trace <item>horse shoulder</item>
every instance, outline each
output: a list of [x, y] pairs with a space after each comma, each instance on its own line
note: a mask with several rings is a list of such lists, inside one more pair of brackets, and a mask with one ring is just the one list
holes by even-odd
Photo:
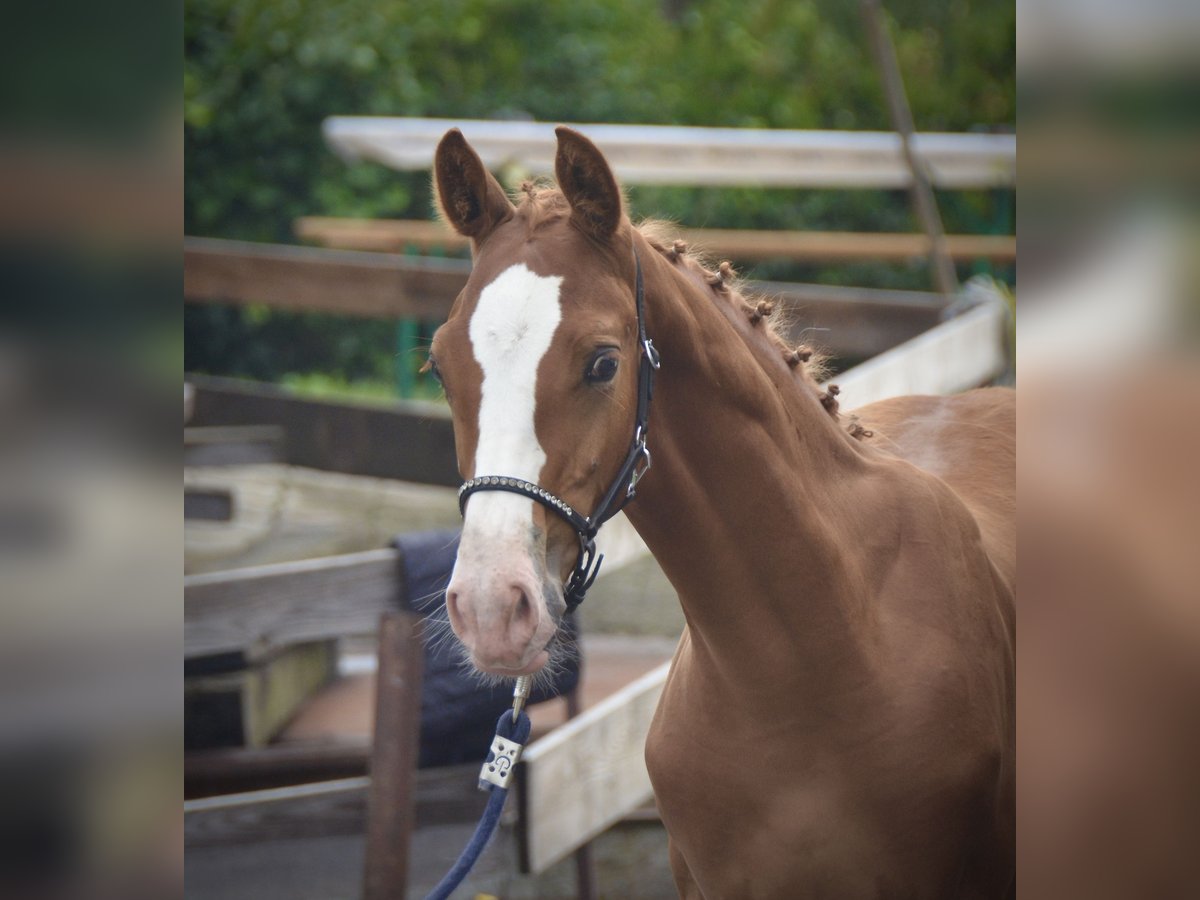
[[936, 477], [952, 489], [975, 520], [989, 557], [1005, 582], [1012, 588], [1016, 580], [1016, 412], [1015, 391], [1007, 388], [983, 388], [951, 396], [914, 396], [895, 398], [871, 404], [856, 411], [864, 427], [875, 433], [868, 441], [883, 453], [903, 460]]
[[966, 754], [1003, 752], [1010, 742], [1014, 670], [1014, 622], [1012, 583], [997, 564], [982, 521], [948, 481], [899, 457], [878, 459], [859, 488], [862, 543], [859, 573], [863, 583], [864, 628], [874, 665], [898, 710], [897, 722], [912, 735], [952, 723], [945, 748], [959, 739]]
[[[1014, 631], [1011, 587], [993, 563], [976, 517], [947, 482], [901, 459], [884, 460], [864, 487], [878, 499], [870, 511], [877, 528], [866, 574], [870, 584], [865, 596], [868, 652], [887, 699], [875, 716], [876, 738], [863, 744], [859, 774], [873, 770], [874, 797], [884, 820], [907, 821], [906, 835], [930, 843], [947, 828], [980, 850], [970, 855], [971, 880], [1001, 878], [1010, 861], [1011, 808], [1015, 789], [1013, 700], [1015, 687]], [[942, 848], [949, 858], [955, 852], [948, 846]]]

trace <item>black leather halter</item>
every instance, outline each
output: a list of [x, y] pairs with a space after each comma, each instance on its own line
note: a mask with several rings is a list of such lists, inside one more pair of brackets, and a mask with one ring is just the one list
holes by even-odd
[[595, 538], [601, 526], [635, 497], [637, 483], [651, 467], [651, 455], [646, 445], [649, 410], [653, 392], [654, 376], [660, 365], [659, 355], [645, 331], [644, 290], [640, 259], [635, 247], [635, 296], [640, 354], [636, 423], [632, 442], [626, 457], [613, 482], [590, 517], [584, 516], [551, 492], [533, 483], [515, 477], [486, 475], [473, 478], [463, 483], [458, 492], [460, 512], [465, 515], [466, 502], [470, 495], [482, 491], [504, 491], [519, 494], [540, 503], [566, 520], [577, 533], [580, 543], [579, 556], [564, 588], [567, 614], [578, 607], [597, 576], [604, 555], [596, 553]]

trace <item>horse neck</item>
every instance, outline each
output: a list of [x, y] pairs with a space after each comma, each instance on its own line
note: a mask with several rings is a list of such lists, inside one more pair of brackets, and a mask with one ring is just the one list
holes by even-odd
[[806, 659], [826, 677], [837, 658], [849, 663], [859, 656], [854, 628], [862, 606], [851, 551], [856, 526], [839, 515], [852, 500], [847, 492], [868, 465], [864, 453], [821, 405], [814, 385], [785, 363], [781, 353], [739, 307], [689, 272], [647, 247], [641, 250], [646, 280], [647, 328], [663, 359], [649, 421], [654, 467], [626, 512], [678, 592], [694, 645], [721, 663], [738, 666], [738, 678], [746, 684], [756, 661], [767, 678], [785, 669], [800, 674]]

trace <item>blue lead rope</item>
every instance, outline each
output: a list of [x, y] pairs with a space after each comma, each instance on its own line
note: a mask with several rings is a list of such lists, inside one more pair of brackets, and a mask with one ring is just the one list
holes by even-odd
[[[477, 862], [495, 831], [509, 790], [497, 784], [481, 781], [481, 787], [490, 792], [488, 803], [472, 837], [452, 867], [428, 896], [425, 900], [446, 900], [461, 883]], [[523, 710], [515, 713], [515, 720], [513, 710], [506, 710], [499, 718], [496, 729], [496, 737], [504, 741], [494, 741], [484, 765], [484, 772], [496, 769], [499, 763], [504, 771], [514, 764], [516, 760], [498, 758], [495, 748], [505, 742], [518, 745], [517, 755], [529, 736], [531, 724], [527, 714]]]

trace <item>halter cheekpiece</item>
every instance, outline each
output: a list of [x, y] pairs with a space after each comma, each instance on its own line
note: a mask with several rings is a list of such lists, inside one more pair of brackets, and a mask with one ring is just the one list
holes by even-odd
[[638, 378], [637, 418], [631, 445], [624, 462], [609, 488], [590, 517], [582, 515], [565, 501], [536, 484], [515, 477], [488, 475], [472, 478], [461, 485], [458, 492], [460, 512], [465, 515], [466, 502], [470, 495], [482, 491], [503, 491], [521, 495], [541, 504], [567, 521], [575, 531], [580, 541], [580, 553], [564, 588], [564, 597], [568, 614], [578, 607], [597, 576], [603, 555], [596, 552], [595, 538], [601, 526], [635, 498], [637, 484], [651, 467], [651, 456], [646, 444], [649, 411], [655, 374], [660, 365], [659, 355], [645, 331], [644, 288], [639, 256], [635, 246], [635, 297], [640, 355]]

